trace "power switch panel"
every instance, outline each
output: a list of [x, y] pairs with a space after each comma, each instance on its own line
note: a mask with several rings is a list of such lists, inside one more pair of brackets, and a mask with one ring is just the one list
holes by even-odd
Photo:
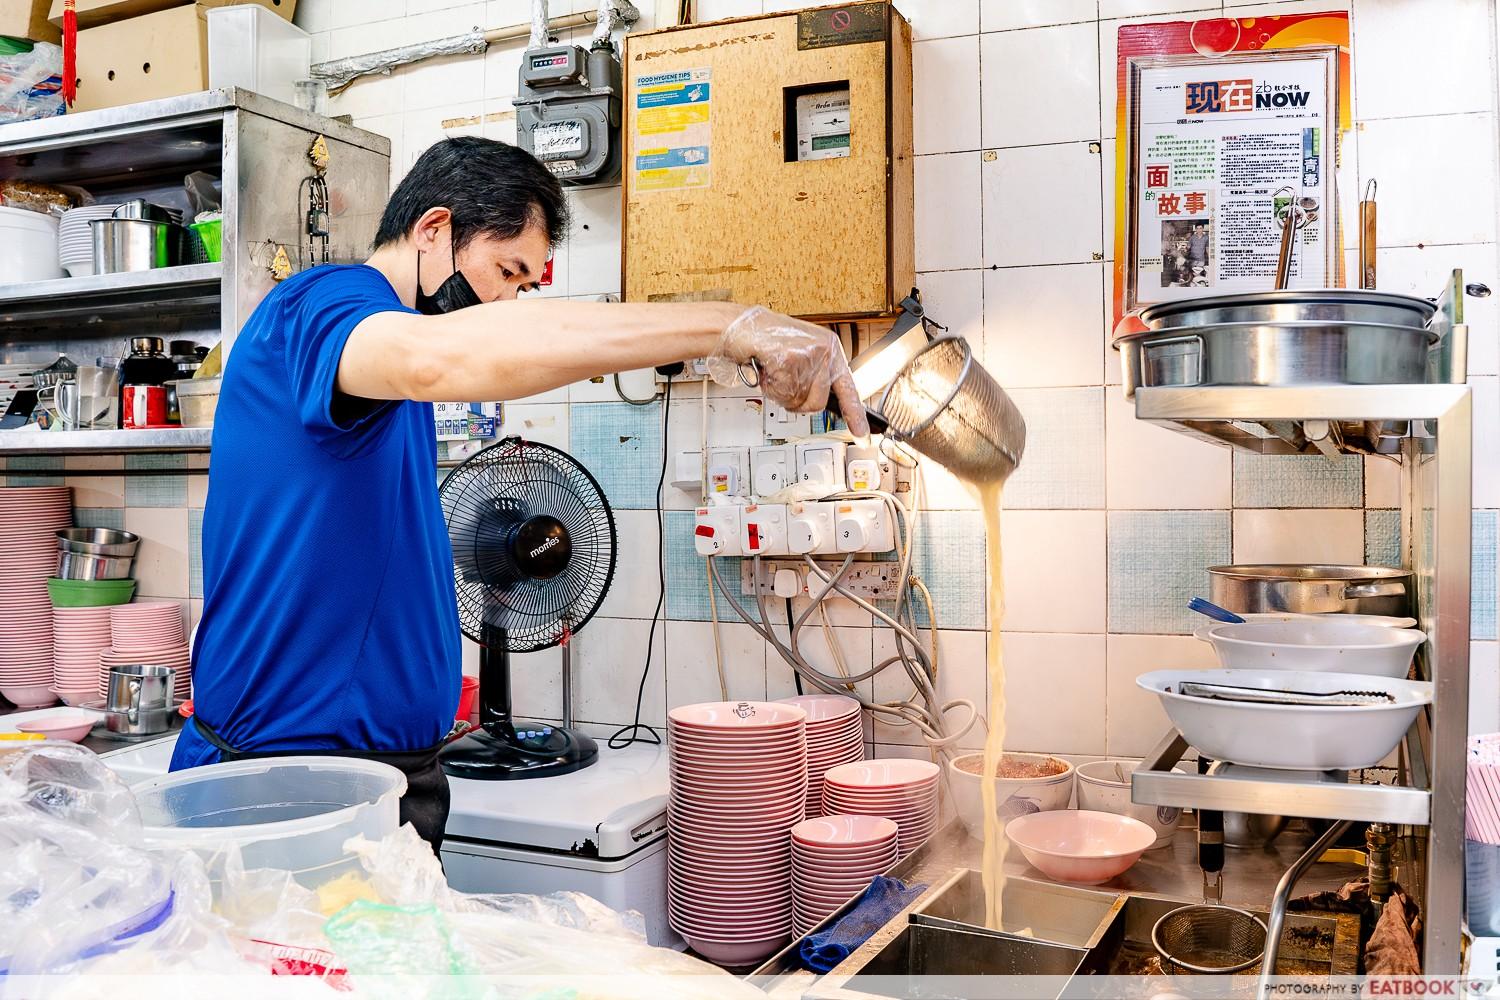
[[836, 502], [835, 528], [837, 550], [842, 553], [861, 552], [880, 553], [894, 549], [894, 528], [884, 502], [877, 499], [858, 499]]
[[771, 496], [795, 482], [795, 450], [789, 446], [756, 447], [752, 452], [752, 493], [757, 496]]
[[849, 462], [848, 467], [848, 476], [849, 488], [854, 491], [867, 491], [881, 489], [881, 476], [878, 462], [867, 459], [856, 459]]
[[787, 540], [787, 509], [785, 505], [772, 505], [756, 504], [742, 508], [741, 520], [744, 555], [788, 555]]
[[696, 508], [695, 515], [694, 540], [696, 553], [701, 556], [740, 556], [745, 554], [741, 544], [741, 506], [728, 504]]
[[785, 440], [793, 438], [806, 437], [811, 434], [811, 413], [793, 413], [780, 404], [767, 398], [764, 409], [764, 432], [767, 439], [776, 440]]
[[749, 449], [744, 447], [710, 447], [708, 460], [709, 498], [745, 497], [749, 495], [750, 474], [749, 463]]
[[[847, 455], [849, 462], [849, 481], [851, 490], [880, 490], [892, 493], [897, 491], [898, 482], [895, 464], [876, 445], [864, 446], [853, 445], [848, 448]], [[877, 476], [871, 477], [868, 464], [861, 464], [857, 471], [855, 467], [857, 463], [871, 463], [877, 471]], [[865, 481], [867, 485], [857, 485], [861, 481]]]
[[836, 553], [835, 540], [835, 505], [830, 503], [804, 502], [788, 504], [788, 549], [792, 555], [831, 554]]
[[830, 493], [846, 490], [845, 461], [846, 444], [826, 439], [796, 444], [797, 466], [799, 481], [804, 484], [811, 485]]

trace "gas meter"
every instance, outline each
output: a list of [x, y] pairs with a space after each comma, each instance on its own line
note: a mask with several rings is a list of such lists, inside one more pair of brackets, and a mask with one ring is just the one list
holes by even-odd
[[519, 95], [513, 100], [517, 111], [517, 136], [519, 145], [537, 157], [564, 183], [579, 185], [611, 181], [618, 177], [620, 168], [618, 137], [621, 114], [621, 64], [610, 41], [597, 42], [588, 50], [575, 45], [530, 48], [524, 54], [519, 75]]

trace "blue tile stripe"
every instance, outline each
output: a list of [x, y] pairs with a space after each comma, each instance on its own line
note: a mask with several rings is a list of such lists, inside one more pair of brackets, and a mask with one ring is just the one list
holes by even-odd
[[187, 501], [187, 481], [185, 476], [166, 474], [169, 470], [187, 469], [187, 456], [183, 454], [131, 454], [125, 456], [125, 469], [130, 470], [163, 470], [163, 475], [137, 476], [127, 477], [125, 481], [125, 506], [130, 507], [174, 508], [186, 506]]
[[124, 516], [125, 512], [123, 508], [88, 508], [74, 507], [74, 522], [76, 526], [85, 527], [111, 528], [118, 530], [124, 530]]
[[1104, 388], [1019, 389], [1009, 392], [1027, 423], [1026, 455], [1006, 485], [1005, 506], [1011, 509], [1102, 509], [1105, 505]]
[[1341, 455], [1336, 457], [1300, 455], [1293, 456], [1263, 455], [1235, 450], [1234, 456], [1233, 485], [1233, 506], [1248, 508], [1357, 508], [1363, 505], [1363, 457], [1358, 455]]
[[188, 513], [189, 521], [189, 598], [200, 599], [204, 596], [202, 550], [203, 509], [190, 509]]
[[1108, 514], [1107, 564], [1108, 628], [1109, 633], [1184, 634], [1193, 631], [1199, 617], [1187, 609], [1187, 602], [1194, 596], [1209, 595], [1207, 567], [1231, 562], [1231, 519], [1228, 511], [1113, 511]]
[[661, 404], [637, 407], [622, 402], [572, 405], [570, 417], [570, 451], [600, 482], [612, 506], [617, 508], [654, 510], [656, 506], [656, 487], [660, 473], [662, 457]]
[[65, 484], [63, 456], [55, 455], [10, 456], [6, 463], [6, 485], [13, 487], [44, 486], [60, 486]]
[[[1470, 632], [1473, 640], [1495, 640], [1500, 629], [1497, 625], [1497, 558], [1497, 512], [1491, 509], [1472, 512], [1471, 529], [1471, 575], [1470, 598], [1471, 613]], [[1366, 559], [1372, 565], [1400, 567], [1401, 563], [1401, 533], [1400, 512], [1393, 510], [1367, 510], [1365, 514], [1366, 534]], [[1431, 519], [1427, 517], [1427, 527], [1431, 528]], [[1429, 531], [1428, 545], [1432, 542]]]

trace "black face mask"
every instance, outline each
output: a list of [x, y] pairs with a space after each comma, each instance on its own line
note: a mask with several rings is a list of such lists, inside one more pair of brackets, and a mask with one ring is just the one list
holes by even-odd
[[453, 272], [432, 295], [426, 294], [422, 287], [420, 275], [422, 252], [418, 250], [418, 269], [415, 308], [424, 315], [437, 315], [480, 304], [481, 300], [456, 264], [456, 254], [450, 246], [450, 251], [453, 255]]

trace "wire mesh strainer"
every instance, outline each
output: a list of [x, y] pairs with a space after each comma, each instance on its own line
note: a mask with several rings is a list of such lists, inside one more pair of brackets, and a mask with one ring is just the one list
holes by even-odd
[[1203, 904], [1184, 906], [1169, 912], [1158, 920], [1152, 929], [1152, 942], [1161, 958], [1164, 971], [1174, 974], [1230, 974], [1244, 970], [1260, 961], [1264, 952], [1267, 930], [1263, 922], [1249, 912], [1228, 906]]
[[1015, 470], [1025, 448], [1026, 425], [1014, 402], [974, 358], [969, 343], [961, 337], [941, 337], [924, 347], [898, 374], [882, 395], [876, 415], [887, 425], [887, 435], [905, 443], [960, 478], [978, 484], [1001, 483]]

